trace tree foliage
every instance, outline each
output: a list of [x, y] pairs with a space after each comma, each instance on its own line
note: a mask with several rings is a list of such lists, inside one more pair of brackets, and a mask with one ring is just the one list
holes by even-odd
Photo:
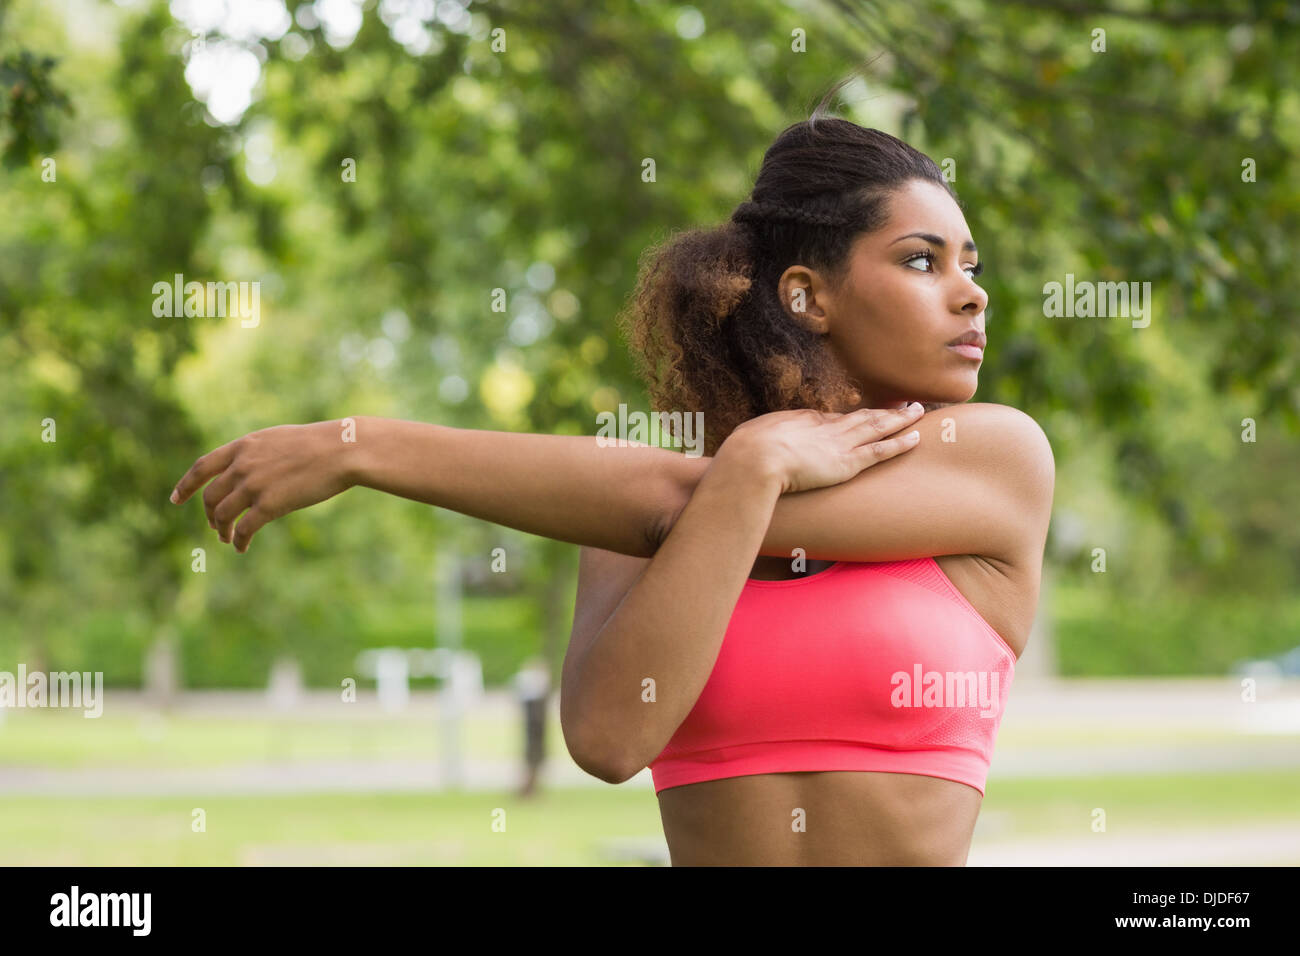
[[[414, 53], [384, 4], [366, 6], [354, 39], [334, 39], [309, 4], [289, 2], [292, 26], [275, 36], [197, 36], [159, 1], [131, 10], [104, 5], [95, 43], [34, 3], [0, 5], [0, 138], [9, 166], [0, 177], [0, 523], [0, 597], [19, 609], [0, 644], [55, 658], [85, 651], [88, 614], [116, 618], [142, 647], [162, 621], [182, 620], [209, 676], [238, 658], [290, 650], [335, 673], [359, 643], [366, 607], [427, 594], [435, 544], [473, 556], [508, 542], [520, 584], [562, 618], [572, 552], [359, 491], [276, 524], [238, 561], [209, 531], [198, 509], [168, 511], [166, 492], [197, 454], [259, 427], [362, 413], [472, 427], [591, 434], [597, 412], [644, 400], [613, 319], [631, 288], [641, 250], [672, 230], [723, 219], [744, 198], [768, 143], [844, 74], [862, 69], [838, 103], [843, 116], [899, 134], [951, 167], [987, 271], [990, 347], [977, 400], [1012, 403], [1042, 421], [1057, 451], [1058, 509], [1083, 530], [1054, 536], [1053, 561], [1083, 581], [1092, 547], [1109, 547], [1152, 585], [1178, 576], [1188, 587], [1293, 590], [1300, 573], [1300, 536], [1285, 519], [1297, 490], [1297, 273], [1290, 268], [1300, 209], [1297, 17], [1291, 4], [1138, 2], [1119, 9], [1086, 3], [724, 2], [694, 8], [626, 0], [537, 4], [495, 0], [469, 5], [467, 18], [417, 23], [428, 48]], [[233, 124], [217, 122], [186, 81], [200, 40], [256, 50], [261, 72], [253, 105]], [[1145, 329], [1120, 319], [1046, 317], [1042, 287], [1069, 274], [1095, 281], [1150, 282], [1155, 310]], [[180, 273], [188, 279], [261, 282], [262, 321], [154, 316], [151, 287]], [[193, 548], [207, 549], [208, 574], [192, 571]], [[1240, 441], [1245, 418], [1257, 423], [1257, 443]], [[57, 423], [57, 442], [41, 441], [44, 420]]]

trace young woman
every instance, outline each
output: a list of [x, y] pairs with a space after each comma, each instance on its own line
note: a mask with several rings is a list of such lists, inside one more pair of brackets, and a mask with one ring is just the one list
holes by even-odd
[[623, 321], [658, 409], [704, 413], [706, 455], [695, 458], [654, 447], [607, 447], [594, 438], [490, 432], [365, 417], [255, 431], [198, 459], [172, 495], [179, 504], [216, 475], [202, 495], [210, 524], [241, 553], [264, 523], [358, 484], [582, 546], [573, 633], [564, 664], [560, 710], [566, 743], [580, 767], [614, 784], [650, 766], [673, 864], [965, 865], [1010, 680], [1033, 623], [1054, 485], [1052, 449], [1034, 420], [1009, 406], [973, 402], [985, 341], [985, 305], [976, 248], [956, 199], [934, 161], [886, 133], [815, 115], [783, 131], [766, 154], [751, 197], [721, 227], [677, 234], [648, 255]]

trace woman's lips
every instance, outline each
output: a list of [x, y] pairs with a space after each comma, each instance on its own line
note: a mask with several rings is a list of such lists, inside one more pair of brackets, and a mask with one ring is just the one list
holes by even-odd
[[971, 344], [962, 344], [960, 345], [949, 345], [948, 348], [968, 358], [981, 361], [983, 357], [983, 349], [977, 345]]

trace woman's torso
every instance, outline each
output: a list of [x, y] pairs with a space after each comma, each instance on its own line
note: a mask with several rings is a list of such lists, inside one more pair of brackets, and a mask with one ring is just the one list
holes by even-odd
[[[951, 780], [915, 774], [862, 771], [827, 771], [746, 775], [671, 787], [658, 792], [661, 817], [673, 865], [964, 865], [983, 796], [972, 786]], [[1037, 579], [1022, 579], [1014, 568], [997, 569], [985, 559], [968, 555], [947, 555], [934, 559], [952, 583], [1019, 658], [1027, 641], [1037, 599]], [[758, 581], [814, 576], [830, 567], [832, 562], [810, 562], [805, 574], [790, 576], [788, 560], [759, 558], [750, 577]], [[1033, 562], [1026, 562], [1024, 575], [1037, 574]]]

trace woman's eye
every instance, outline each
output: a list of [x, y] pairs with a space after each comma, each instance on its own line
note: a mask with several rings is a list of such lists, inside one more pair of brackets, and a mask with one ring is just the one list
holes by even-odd
[[[932, 262], [934, 258], [932, 254], [927, 252], [928, 253], [922, 253], [909, 259], [905, 263], [905, 265], [910, 266], [917, 262]], [[920, 268], [916, 271], [931, 271], [927, 268]]]

